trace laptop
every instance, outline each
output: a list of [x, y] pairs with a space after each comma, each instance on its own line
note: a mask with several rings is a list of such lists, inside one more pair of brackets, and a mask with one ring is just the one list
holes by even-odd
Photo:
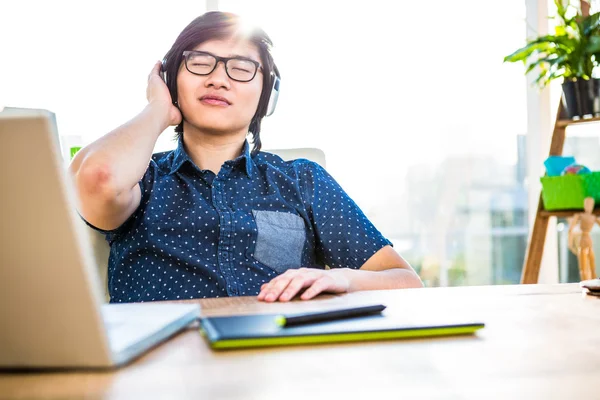
[[186, 327], [199, 317], [200, 307], [194, 304], [166, 303], [103, 304], [103, 295], [85, 224], [78, 215], [75, 191], [62, 160], [54, 114], [44, 110], [6, 109], [0, 113], [0, 359], [0, 369], [81, 368], [110, 368], [125, 364]]

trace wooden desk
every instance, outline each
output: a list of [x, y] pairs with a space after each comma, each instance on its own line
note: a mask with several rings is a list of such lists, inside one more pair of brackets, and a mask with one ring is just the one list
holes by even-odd
[[375, 302], [387, 304], [389, 309], [402, 313], [436, 313], [466, 315], [486, 322], [486, 327], [475, 336], [396, 341], [340, 344], [215, 352], [210, 350], [196, 329], [190, 329], [150, 352], [130, 365], [113, 372], [41, 373], [0, 373], [0, 398], [64, 398], [68, 397], [141, 399], [146, 398], [267, 399], [358, 398], [371, 400], [376, 398], [503, 399], [600, 399], [600, 298], [583, 295], [577, 284], [420, 289], [363, 292], [338, 296], [325, 296], [313, 301], [269, 304], [259, 303], [253, 297], [200, 300], [205, 315], [316, 310], [322, 307]]

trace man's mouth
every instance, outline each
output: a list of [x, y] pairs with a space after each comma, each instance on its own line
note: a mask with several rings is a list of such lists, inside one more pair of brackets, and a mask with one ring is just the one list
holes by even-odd
[[227, 106], [231, 105], [231, 102], [227, 99], [221, 96], [213, 95], [204, 95], [199, 99], [202, 103], [210, 105], [223, 106]]

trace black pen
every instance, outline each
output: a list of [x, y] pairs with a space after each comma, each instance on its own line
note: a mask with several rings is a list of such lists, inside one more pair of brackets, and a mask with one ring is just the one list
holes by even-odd
[[324, 312], [312, 313], [299, 315], [287, 316], [282, 315], [276, 318], [276, 323], [282, 327], [287, 327], [328, 321], [351, 318], [363, 316], [380, 313], [387, 307], [383, 305], [373, 305], [371, 306], [367, 306], [352, 308], [335, 310]]

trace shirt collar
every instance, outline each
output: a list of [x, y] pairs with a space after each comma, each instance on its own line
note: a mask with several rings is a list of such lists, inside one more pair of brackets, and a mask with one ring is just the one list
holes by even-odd
[[170, 171], [170, 174], [177, 172], [185, 162], [193, 163], [185, 150], [183, 144], [183, 139], [181, 135], [178, 140], [178, 147], [174, 150], [173, 154], [174, 154]]
[[[193, 163], [186, 151], [183, 144], [183, 139], [181, 136], [178, 141], [178, 145], [173, 154], [173, 159], [170, 171], [169, 173], [172, 174], [178, 171], [185, 162]], [[251, 156], [249, 142], [245, 140], [242, 152], [240, 156], [230, 162], [234, 165], [244, 162], [245, 171], [248, 177], [251, 177], [253, 172], [253, 162]]]
[[247, 176], [250, 178], [252, 177], [253, 169], [253, 161], [251, 155], [250, 148], [249, 144], [247, 140], [245, 140], [241, 156], [236, 159], [237, 160], [244, 161]]

